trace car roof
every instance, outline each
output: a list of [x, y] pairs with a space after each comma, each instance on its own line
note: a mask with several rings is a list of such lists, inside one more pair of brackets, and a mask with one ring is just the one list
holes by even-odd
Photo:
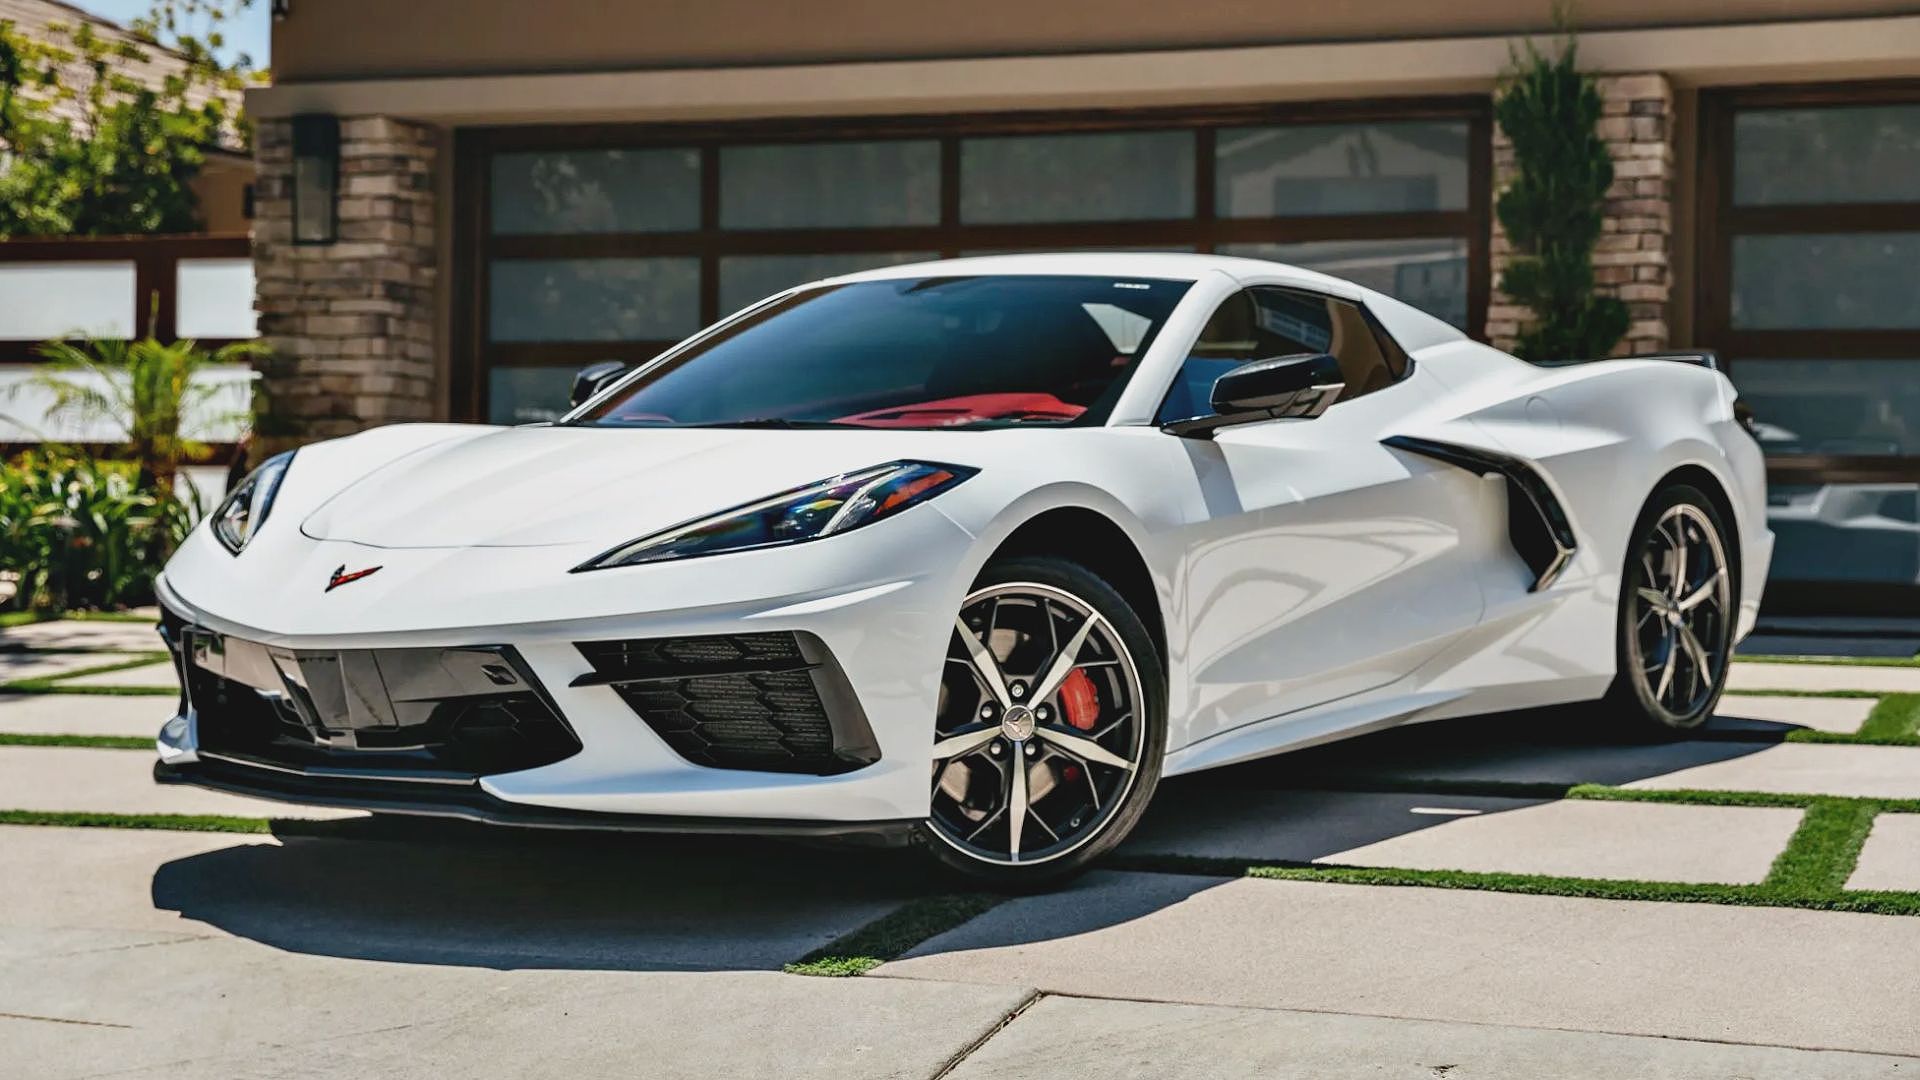
[[1156, 278], [1166, 280], [1194, 281], [1216, 271], [1238, 280], [1286, 278], [1348, 296], [1367, 291], [1349, 281], [1286, 264], [1256, 259], [1221, 255], [1165, 252], [1090, 251], [1084, 252], [1026, 253], [966, 257], [879, 267], [823, 280], [834, 283], [941, 275], [1085, 275]]
[[798, 287], [933, 276], [1002, 275], [1077, 275], [1195, 281], [1217, 272], [1241, 284], [1263, 283], [1291, 285], [1366, 304], [1386, 325], [1402, 347], [1411, 350], [1465, 339], [1466, 335], [1457, 328], [1395, 298], [1344, 279], [1284, 263], [1224, 255], [1165, 252], [1093, 251], [1085, 252], [1029, 253], [967, 257], [881, 267], [825, 279]]

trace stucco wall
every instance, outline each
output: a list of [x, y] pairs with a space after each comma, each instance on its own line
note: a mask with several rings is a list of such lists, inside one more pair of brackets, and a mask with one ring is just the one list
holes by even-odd
[[[290, 16], [274, 27], [273, 56], [277, 82], [375, 76], [566, 71], [1231, 46], [1291, 42], [1505, 34], [1545, 30], [1550, 8], [1547, 0], [1324, 0], [1316, 3], [1195, 0], [1172, 4], [1157, 0], [983, 0], [958, 5], [944, 0], [648, 0], [644, 3], [610, 3], [605, 0], [546, 0], [538, 4], [476, 3], [466, 0], [293, 0]], [[1912, 2], [1882, 0], [1583, 0], [1577, 11], [1584, 30], [1901, 14], [1913, 12]]]

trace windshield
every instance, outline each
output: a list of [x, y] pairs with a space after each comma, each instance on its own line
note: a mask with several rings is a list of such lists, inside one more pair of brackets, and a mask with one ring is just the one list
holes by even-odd
[[635, 381], [571, 422], [601, 425], [934, 428], [1103, 423], [1132, 369], [1191, 283], [1102, 277], [1002, 275], [910, 278], [860, 282], [803, 291], [751, 313], [715, 334], [655, 364]]

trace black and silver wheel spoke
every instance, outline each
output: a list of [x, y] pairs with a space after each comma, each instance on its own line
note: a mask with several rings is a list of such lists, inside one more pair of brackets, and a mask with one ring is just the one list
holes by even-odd
[[1034, 863], [1069, 853], [1096, 835], [1133, 783], [1143, 752], [1139, 675], [1117, 629], [1092, 606], [1064, 590], [1034, 582], [989, 586], [968, 597], [955, 621], [934, 738], [931, 827], [940, 839], [984, 863]]
[[1628, 640], [1632, 665], [1651, 701], [1678, 719], [1696, 715], [1713, 693], [1727, 659], [1719, 645], [1726, 640], [1727, 621], [1733, 618], [1730, 575], [1722, 541], [1707, 514], [1694, 504], [1681, 503], [1668, 508], [1647, 535], [1637, 563], [1638, 576], [1631, 593], [1632, 610]]

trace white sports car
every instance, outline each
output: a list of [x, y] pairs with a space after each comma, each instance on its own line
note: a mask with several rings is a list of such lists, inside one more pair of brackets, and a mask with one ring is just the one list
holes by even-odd
[[1081, 869], [1129, 833], [1162, 779], [1418, 720], [1604, 699], [1622, 721], [1676, 730], [1703, 723], [1719, 696], [1733, 646], [1753, 623], [1770, 556], [1762, 455], [1710, 354], [1544, 366], [1525, 364], [1385, 295], [1283, 264], [1210, 256], [1085, 254], [986, 257], [875, 270], [792, 289], [736, 314], [633, 371], [583, 371], [571, 414], [546, 426], [399, 425], [306, 447], [263, 464], [168, 563], [159, 590], [185, 693], [159, 738], [158, 779], [299, 802], [552, 827], [854, 835], [920, 844], [951, 867], [1009, 886], [1034, 885]]

